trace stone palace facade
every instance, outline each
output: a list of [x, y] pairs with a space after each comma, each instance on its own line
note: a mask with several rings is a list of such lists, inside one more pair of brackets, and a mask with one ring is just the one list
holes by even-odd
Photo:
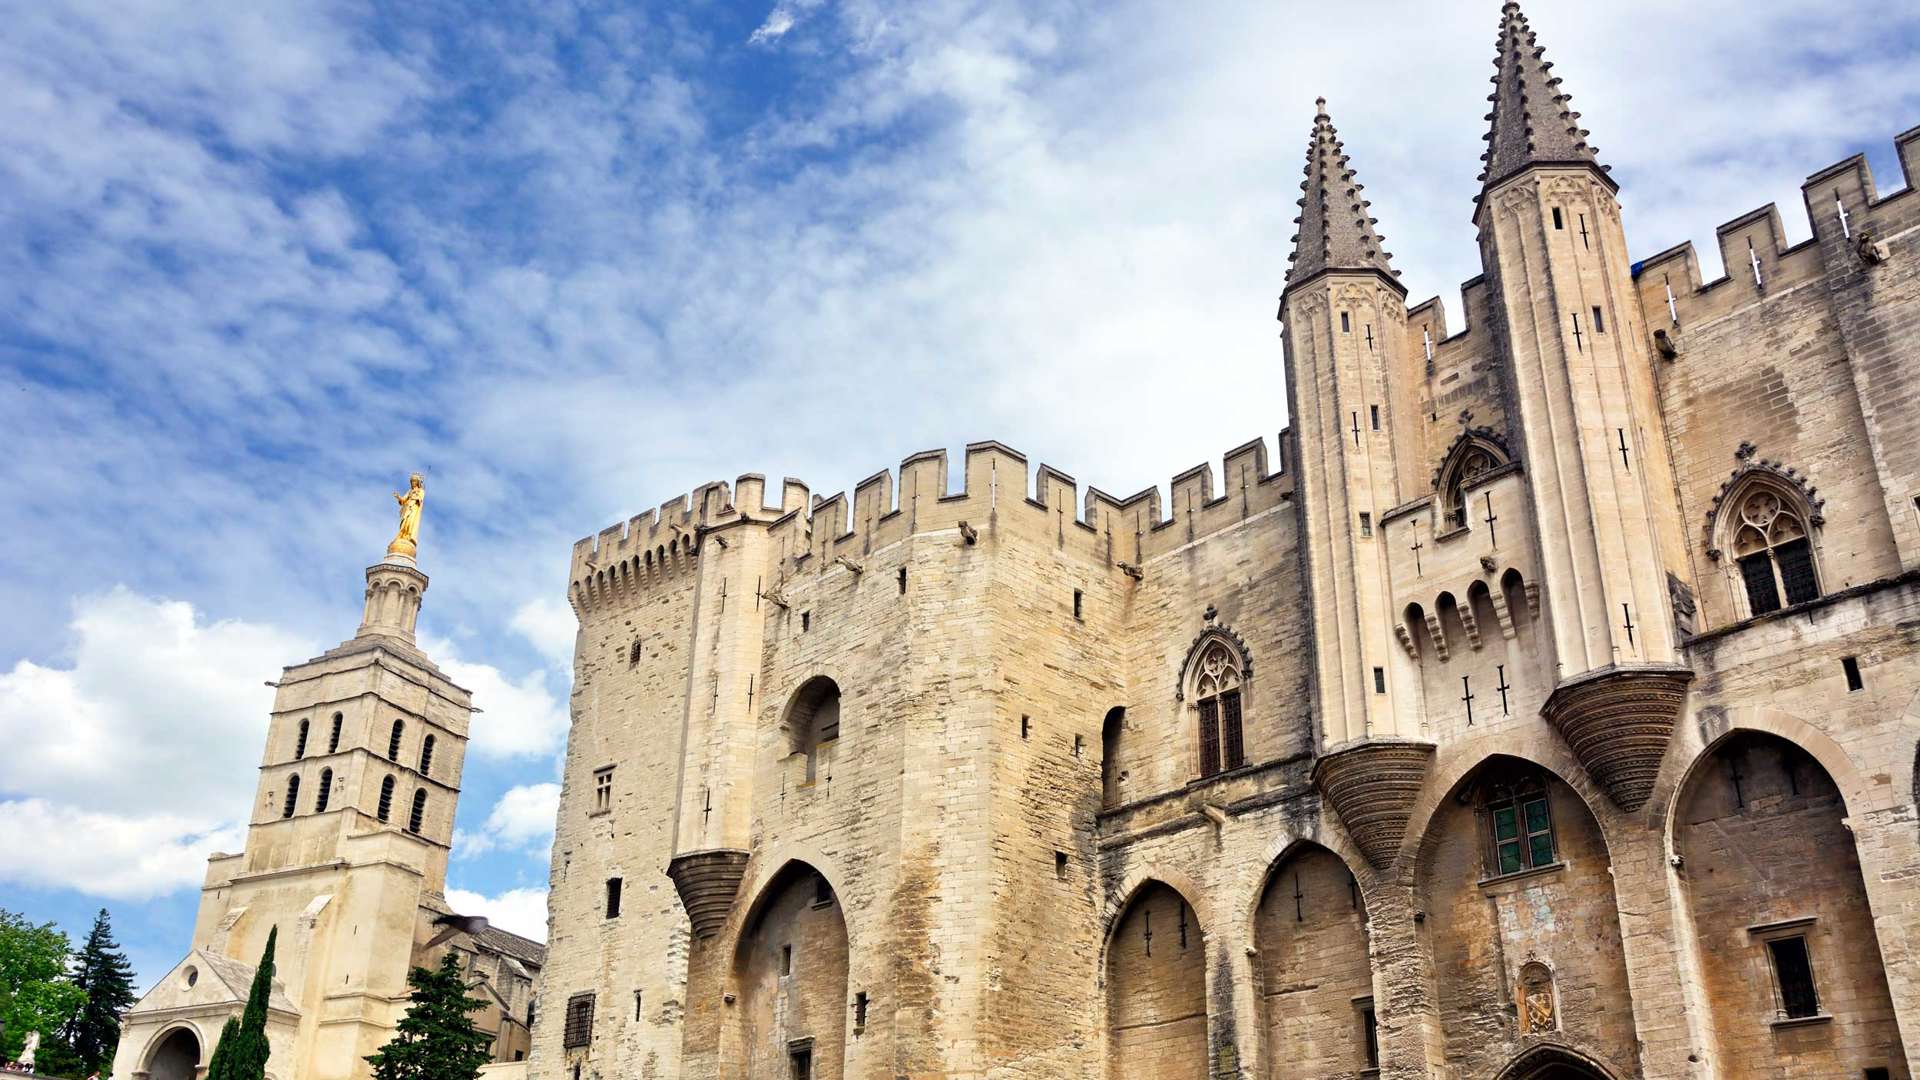
[[[1465, 284], [1463, 319], [1405, 297], [1324, 105], [1310, 133], [1296, 249], [1280, 301], [1290, 399], [1275, 461], [1258, 439], [1157, 489], [1118, 499], [992, 441], [968, 446], [957, 478], [944, 451], [916, 455], [829, 499], [752, 475], [709, 485], [576, 544], [567, 589], [579, 621], [570, 737], [551, 876], [551, 939], [529, 1069], [538, 1080], [936, 1078], [1909, 1078], [1920, 1053], [1920, 655], [1920, 195], [1878, 193], [1863, 157], [1822, 168], [1803, 187], [1814, 238], [1788, 247], [1771, 205], [1719, 227], [1727, 277], [1706, 282], [1690, 245], [1632, 260], [1615, 188], [1516, 4], [1502, 12], [1483, 189], [1474, 209], [1485, 273]], [[1908, 183], [1920, 178], [1919, 128], [1897, 140]]]

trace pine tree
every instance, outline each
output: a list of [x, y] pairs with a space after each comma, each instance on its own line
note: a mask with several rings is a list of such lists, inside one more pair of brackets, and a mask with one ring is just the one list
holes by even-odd
[[469, 997], [458, 956], [449, 949], [436, 970], [414, 967], [408, 977], [413, 1000], [392, 1041], [367, 1059], [374, 1067], [375, 1080], [475, 1080], [481, 1067], [490, 1061], [492, 1036], [474, 1026], [471, 1013], [487, 1004], [484, 999]]
[[110, 1067], [118, 1043], [121, 1015], [136, 1002], [133, 967], [119, 948], [111, 932], [109, 912], [102, 908], [83, 947], [75, 956], [73, 983], [87, 994], [87, 1002], [61, 1030], [58, 1040], [76, 1064], [74, 1071], [83, 1076]]

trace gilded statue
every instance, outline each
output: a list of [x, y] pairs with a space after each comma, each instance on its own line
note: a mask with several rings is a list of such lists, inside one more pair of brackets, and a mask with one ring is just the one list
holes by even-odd
[[388, 555], [405, 557], [411, 559], [416, 556], [421, 513], [424, 500], [424, 487], [420, 473], [414, 473], [410, 475], [408, 492], [394, 494], [400, 513], [398, 531], [386, 550]]

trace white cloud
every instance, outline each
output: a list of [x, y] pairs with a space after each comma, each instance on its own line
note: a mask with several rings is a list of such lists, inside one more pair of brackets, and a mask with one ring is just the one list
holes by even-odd
[[570, 671], [578, 623], [571, 608], [563, 599], [545, 597], [524, 603], [514, 613], [509, 625], [555, 666], [563, 671]]
[[544, 943], [547, 937], [547, 888], [513, 888], [493, 896], [459, 888], [449, 888], [446, 894], [447, 900], [457, 913], [468, 915], [485, 915], [494, 926]]
[[36, 798], [0, 801], [0, 879], [28, 886], [73, 888], [90, 894], [128, 900], [142, 900], [202, 884], [208, 856], [216, 852], [238, 852], [244, 843], [244, 826], [226, 825], [209, 831], [204, 822], [162, 813], [143, 816], [101, 813]]
[[468, 858], [498, 849], [521, 850], [544, 858], [550, 845], [558, 813], [560, 785], [554, 782], [512, 787], [498, 799], [478, 833], [461, 831], [455, 838], [454, 853], [457, 858]]
[[548, 685], [548, 671], [534, 670], [516, 680], [491, 665], [463, 661], [451, 643], [427, 637], [421, 645], [452, 681], [470, 691], [476, 711], [469, 729], [469, 749], [475, 753], [494, 759], [549, 755], [557, 749], [568, 727], [567, 709]]

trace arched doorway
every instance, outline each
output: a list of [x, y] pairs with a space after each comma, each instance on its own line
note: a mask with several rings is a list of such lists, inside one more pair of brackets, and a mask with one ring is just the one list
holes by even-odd
[[762, 892], [739, 940], [732, 973], [739, 1004], [732, 1010], [735, 1046], [745, 1077], [806, 1077], [810, 1080], [839, 1080], [844, 1074], [846, 1028], [851, 1018], [848, 1000], [849, 950], [845, 923], [836, 892], [822, 874], [804, 863], [792, 862], [782, 869]]
[[1694, 764], [1676, 802], [1674, 844], [1719, 1043], [1723, 1073], [1759, 1077], [1794, 1075], [1849, 1076], [1907, 1074], [1877, 937], [1843, 797], [1826, 769], [1800, 746], [1770, 734], [1736, 730]]
[[1551, 770], [1514, 756], [1492, 755], [1466, 775], [1435, 811], [1422, 837], [1417, 880], [1429, 948], [1430, 978], [1447, 1057], [1461, 1076], [1502, 1076], [1527, 1042], [1548, 1039], [1577, 1042], [1618, 1063], [1637, 1061], [1637, 1043], [1609, 856], [1598, 822], [1581, 795]]
[[166, 1033], [154, 1047], [150, 1055], [147, 1069], [150, 1080], [196, 1080], [201, 1060], [201, 1044], [195, 1032], [189, 1028], [181, 1027]]
[[1498, 1080], [1612, 1080], [1608, 1072], [1584, 1056], [1566, 1047], [1547, 1045], [1533, 1048], [1524, 1052], [1499, 1073]]
[[1317, 845], [1302, 844], [1291, 851], [1274, 866], [1255, 913], [1256, 970], [1258, 975], [1269, 1077], [1356, 1075], [1379, 1067], [1366, 908], [1354, 877], [1340, 857]]
[[1201, 927], [1190, 905], [1177, 890], [1152, 880], [1139, 887], [1116, 923], [1108, 944], [1105, 964], [1109, 1078], [1153, 1077], [1157, 1080], [1207, 1080], [1209, 1068], [1204, 949]]

